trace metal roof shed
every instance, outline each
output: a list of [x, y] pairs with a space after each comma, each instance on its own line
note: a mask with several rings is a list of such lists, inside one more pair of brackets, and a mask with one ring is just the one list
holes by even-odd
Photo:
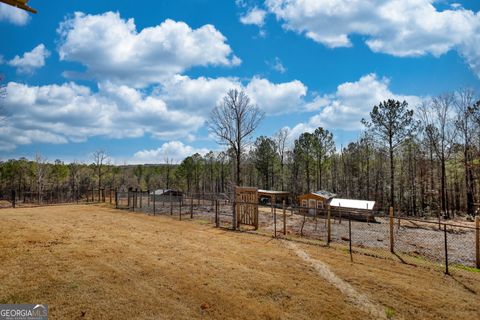
[[375, 205], [375, 201], [374, 201], [347, 199], [334, 198], [330, 200], [330, 206], [334, 207], [355, 209], [366, 210], [373, 210], [373, 209]]

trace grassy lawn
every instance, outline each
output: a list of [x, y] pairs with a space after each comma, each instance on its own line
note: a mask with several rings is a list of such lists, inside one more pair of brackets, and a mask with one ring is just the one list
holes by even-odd
[[[222, 230], [197, 222], [177, 221], [167, 217], [155, 217], [97, 206], [58, 206], [50, 207], [0, 210], [0, 303], [48, 303], [51, 319], [102, 319], [123, 318], [146, 319], [190, 319], [194, 318], [233, 319], [352, 319], [370, 318], [368, 314], [354, 305], [333, 285], [321, 277], [312, 266], [301, 259], [283, 242], [266, 236]], [[295, 244], [312, 257], [325, 263], [339, 277], [384, 308], [386, 316], [394, 318], [451, 319], [479, 319], [480, 278], [478, 273], [470, 272], [452, 277], [428, 268], [416, 267], [385, 259], [356, 255], [352, 264], [346, 251], [300, 243]]]

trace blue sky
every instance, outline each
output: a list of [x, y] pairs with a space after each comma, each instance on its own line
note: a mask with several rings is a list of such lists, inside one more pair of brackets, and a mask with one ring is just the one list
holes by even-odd
[[266, 117], [255, 135], [272, 135], [284, 126], [290, 128], [292, 140], [302, 132], [321, 126], [333, 131], [338, 146], [356, 139], [362, 128], [360, 122], [377, 102], [388, 98], [405, 99], [413, 107], [429, 97], [463, 87], [480, 88], [480, 4], [476, 1], [440, 1], [418, 0], [401, 1], [281, 0], [251, 1], [201, 0], [151, 1], [47, 1], [31, 0], [29, 4], [40, 12], [34, 16], [0, 3], [0, 72], [6, 77], [7, 95], [2, 107], [7, 116], [0, 131], [0, 158], [5, 159], [22, 156], [32, 158], [37, 151], [52, 161], [56, 159], [88, 161], [92, 152], [104, 148], [116, 163], [142, 163], [163, 162], [167, 157], [179, 161], [189, 153], [220, 149], [209, 134], [204, 123], [209, 113], [230, 87], [244, 89], [255, 104], [266, 112]]

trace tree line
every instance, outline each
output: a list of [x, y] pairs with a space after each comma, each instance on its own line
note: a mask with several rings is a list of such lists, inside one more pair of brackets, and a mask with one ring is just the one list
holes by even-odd
[[196, 153], [176, 164], [140, 165], [111, 165], [105, 150], [99, 150], [92, 155], [91, 163], [75, 163], [66, 164], [59, 160], [49, 163], [39, 155], [33, 160], [22, 159], [0, 162], [0, 187], [4, 195], [11, 189], [31, 191], [106, 188], [118, 189], [131, 187], [146, 190], [173, 188], [192, 193], [230, 193], [235, 185], [254, 186], [264, 189], [289, 191], [294, 196], [316, 190], [327, 190], [347, 198], [374, 200], [381, 211], [391, 206], [409, 215], [440, 214], [451, 217], [458, 213], [474, 214], [480, 200], [480, 101], [472, 90], [463, 89], [424, 100], [420, 106], [410, 106], [404, 101], [386, 100], [373, 107], [368, 117], [362, 120], [365, 128], [358, 139], [345, 146], [336, 146], [334, 134], [322, 126], [293, 138], [286, 127], [271, 136], [260, 136], [252, 141], [253, 134], [264, 117], [263, 112], [251, 103], [247, 95], [239, 90], [230, 90], [221, 103], [213, 109], [208, 124], [210, 131], [225, 148], [222, 152], [212, 151], [203, 155]]

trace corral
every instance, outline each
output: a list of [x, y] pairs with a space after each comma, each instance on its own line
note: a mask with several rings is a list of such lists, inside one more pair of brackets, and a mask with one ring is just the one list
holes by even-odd
[[[326, 245], [351, 245], [353, 255], [360, 252], [388, 258], [392, 253], [413, 264], [418, 264], [425, 260], [434, 263], [446, 272], [478, 267], [480, 263], [480, 248], [476, 249], [476, 239], [480, 239], [480, 228], [476, 227], [475, 222], [444, 220], [418, 219], [396, 215], [391, 217], [379, 214], [366, 220], [355, 221], [359, 216], [370, 217], [363, 213], [359, 214], [357, 209], [335, 207], [318, 209], [274, 204], [267, 206], [257, 204], [256, 188], [241, 188], [252, 195], [244, 194], [245, 199], [238, 198], [235, 203], [214, 194], [190, 194], [185, 196], [181, 202], [165, 199], [160, 202], [150, 201], [147, 192], [134, 192], [117, 196], [119, 207], [154, 215], [170, 215], [180, 220], [185, 219], [201, 220], [220, 227], [232, 228], [235, 219], [236, 229], [251, 230], [250, 225], [264, 233], [274, 236], [297, 236], [321, 241]], [[236, 217], [231, 216], [235, 205]]]
[[[340, 319], [372, 318], [371, 312], [381, 312], [380, 317], [433, 319], [444, 318], [478, 319], [480, 312], [478, 305], [479, 286], [478, 273], [468, 272], [447, 276], [440, 271], [427, 265], [418, 267], [393, 259], [381, 259], [365, 255], [356, 255], [352, 263], [345, 247], [339, 245], [328, 248], [315, 241], [292, 237], [282, 240], [256, 233], [233, 232], [206, 224], [201, 220], [178, 221], [170, 216], [154, 216], [113, 209], [96, 205], [75, 205], [34, 208], [5, 209], [0, 211], [0, 258], [2, 262], [0, 289], [0, 303], [17, 303], [36, 301], [49, 304], [52, 319], [76, 318], [95, 319], [103, 318], [172, 319], [203, 318], [223, 319], [234, 318], [263, 319], [325, 319], [334, 317]], [[367, 301], [367, 307], [362, 307], [357, 301]], [[326, 267], [332, 272], [324, 273]]]

